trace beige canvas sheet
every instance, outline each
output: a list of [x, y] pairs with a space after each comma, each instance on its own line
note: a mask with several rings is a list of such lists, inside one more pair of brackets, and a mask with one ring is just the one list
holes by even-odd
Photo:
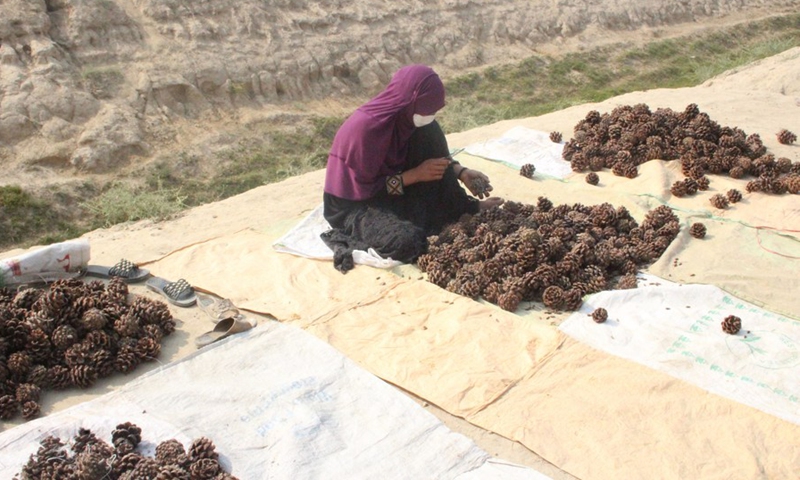
[[[579, 478], [788, 478], [800, 469], [800, 427], [710, 393], [652, 369], [592, 349], [563, 336], [555, 327], [567, 314], [549, 312], [530, 304], [514, 314], [454, 295], [424, 281], [415, 267], [405, 266], [390, 272], [361, 266], [343, 276], [329, 262], [310, 260], [272, 251], [270, 244], [298, 223], [321, 199], [323, 171], [317, 171], [188, 212], [181, 218], [161, 224], [144, 223], [86, 234], [92, 245], [92, 263], [112, 263], [122, 257], [147, 264], [153, 273], [170, 279], [185, 278], [193, 284], [233, 300], [238, 305], [305, 328], [380, 377], [482, 427], [518, 441]], [[674, 162], [648, 162], [633, 181], [602, 172], [600, 187], [589, 186], [580, 174], [563, 181], [525, 178], [506, 166], [463, 155], [462, 163], [490, 174], [497, 195], [529, 204], [542, 194], [557, 203], [609, 203], [626, 206], [639, 221], [649, 209], [666, 202], [675, 207], [684, 227], [701, 218], [709, 228], [708, 238], [696, 241], [684, 231], [649, 272], [676, 282], [712, 283], [739, 297], [796, 319], [800, 318], [799, 242], [800, 197], [745, 194], [745, 200], [726, 211], [716, 211], [707, 198], [734, 185], [744, 193], [745, 182], [712, 177], [711, 190], [688, 199], [673, 199], [667, 193], [671, 182], [681, 177]], [[449, 136], [451, 148], [499, 135], [515, 124], [546, 131], [559, 130], [569, 139], [573, 126], [590, 110], [610, 111], [615, 105], [639, 103], [682, 110], [689, 103], [696, 103], [716, 121], [762, 135], [771, 152], [800, 161], [799, 147], [778, 145], [773, 133], [797, 124], [800, 100], [777, 90], [754, 91], [747, 81], [760, 77], [747, 73], [739, 86], [732, 80], [690, 89], [638, 92], [595, 105], [584, 105], [534, 119], [504, 122], [481, 130]], [[798, 71], [800, 64], [797, 53], [775, 59]], [[782, 231], [755, 230], [758, 224]]]

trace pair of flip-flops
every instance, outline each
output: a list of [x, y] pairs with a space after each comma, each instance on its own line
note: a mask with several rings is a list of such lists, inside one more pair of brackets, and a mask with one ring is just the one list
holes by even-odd
[[196, 346], [200, 348], [228, 337], [234, 334], [243, 332], [252, 329], [257, 323], [255, 319], [251, 319], [242, 314], [236, 306], [228, 299], [222, 299], [209, 295], [198, 295], [198, 305], [202, 310], [208, 314], [215, 323], [214, 329], [201, 335], [195, 339]]
[[150, 289], [163, 295], [169, 302], [181, 307], [189, 307], [195, 304], [197, 299], [194, 289], [184, 278], [176, 281], [169, 281], [161, 277], [151, 276], [149, 271], [123, 258], [116, 264], [110, 267], [94, 265], [87, 266], [84, 275], [105, 278], [120, 277], [127, 283], [137, 283], [147, 279], [146, 286]]

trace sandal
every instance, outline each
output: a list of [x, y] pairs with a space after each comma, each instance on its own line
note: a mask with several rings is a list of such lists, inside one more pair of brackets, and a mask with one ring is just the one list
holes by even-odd
[[146, 282], [146, 286], [151, 290], [161, 294], [170, 302], [181, 307], [189, 307], [193, 305], [197, 302], [197, 297], [194, 288], [184, 279], [180, 279], [176, 281], [172, 282], [160, 277], [152, 277]]
[[229, 298], [220, 298], [214, 295], [206, 294], [197, 292], [197, 304], [215, 323], [229, 317], [234, 317], [240, 314], [238, 309]]
[[85, 268], [85, 276], [93, 276], [103, 278], [122, 277], [126, 283], [134, 283], [142, 281], [150, 275], [148, 270], [142, 269], [132, 262], [122, 258], [118, 263], [111, 267], [104, 266], [90, 265]]
[[221, 320], [217, 323], [213, 330], [205, 333], [196, 338], [195, 343], [198, 348], [200, 348], [225, 338], [231, 335], [252, 329], [256, 325], [242, 315], [239, 315]]

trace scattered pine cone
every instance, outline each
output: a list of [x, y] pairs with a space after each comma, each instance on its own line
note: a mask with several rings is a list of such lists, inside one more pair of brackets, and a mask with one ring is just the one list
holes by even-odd
[[783, 129], [777, 134], [777, 138], [779, 143], [788, 145], [793, 144], [797, 140], [797, 136], [789, 130]]
[[535, 170], [535, 166], [532, 164], [524, 164], [520, 169], [520, 175], [525, 177], [528, 178], [533, 178]]
[[87, 282], [75, 278], [54, 281], [47, 288], [27, 288], [16, 291], [0, 287], [0, 397], [9, 396], [0, 403], [0, 416], [11, 418], [21, 414], [25, 420], [38, 416], [40, 412], [40, 398], [49, 389], [88, 388], [100, 378], [118, 371], [126, 373], [134, 369], [141, 361], [154, 359], [160, 352], [162, 339], [174, 331], [175, 323], [165, 302], [129, 296], [127, 284], [120, 279], [106, 283], [98, 281]]
[[738, 317], [733, 315], [729, 315], [721, 322], [722, 330], [727, 333], [732, 335], [738, 333], [741, 328], [741, 319]]
[[719, 209], [726, 209], [729, 204], [729, 200], [725, 195], [719, 194], [714, 194], [710, 199], [711, 204], [715, 207]]
[[695, 238], [700, 239], [704, 238], [707, 232], [706, 226], [702, 223], [696, 222], [691, 225], [689, 232], [691, 236]]
[[562, 135], [560, 132], [554, 131], [550, 133], [549, 137], [552, 142], [556, 143], [560, 143], [562, 140]]
[[585, 178], [586, 182], [590, 184], [591, 185], [598, 185], [599, 181], [599, 177], [597, 173], [593, 172], [591, 172], [587, 174]]
[[736, 203], [742, 200], [743, 197], [741, 192], [735, 189], [731, 189], [726, 193], [727, 199], [728, 199], [730, 203]]
[[602, 323], [606, 321], [608, 317], [608, 314], [605, 308], [599, 307], [592, 312], [591, 316], [595, 323]]
[[[680, 231], [679, 219], [669, 207], [663, 206], [648, 212], [640, 226], [627, 209], [607, 204], [588, 206], [579, 204], [554, 206], [546, 197], [540, 197], [535, 206], [509, 201], [501, 207], [466, 216], [437, 235], [429, 236], [429, 252], [419, 258], [418, 265], [427, 275], [428, 281], [448, 290], [472, 298], [482, 298], [507, 310], [516, 310], [521, 301], [541, 301], [549, 308], [559, 310], [576, 310], [581, 306], [583, 296], [609, 288], [636, 288], [636, 274], [640, 267], [659, 258]], [[615, 277], [622, 277], [619, 283], [611, 282]]]
[[[192, 459], [178, 452], [183, 451], [183, 446], [175, 440], [166, 441], [169, 446], [160, 448], [161, 457], [170, 461], [160, 461], [158, 446], [156, 457], [147, 457], [135, 452], [123, 454], [112, 448], [105, 441], [98, 439], [89, 429], [81, 428], [75, 437], [71, 449], [74, 455], [70, 455], [65, 443], [55, 436], [49, 436], [40, 441], [40, 447], [36, 453], [32, 455], [14, 478], [103, 479], [148, 480], [239, 480], [225, 471], [219, 463], [211, 441], [203, 437], [194, 441], [193, 445], [198, 444], [202, 454]], [[140, 429], [127, 421], [123, 425], [126, 432]], [[2, 397], [0, 397], [0, 412], [2, 412]], [[166, 450], [170, 451], [170, 455], [163, 455]], [[127, 436], [123, 443], [129, 444]], [[31, 412], [36, 409], [30, 406]], [[174, 461], [177, 457], [183, 459]]]
[[[680, 161], [682, 173], [688, 178], [697, 181], [694, 190], [677, 187], [675, 196], [691, 195], [697, 190], [708, 190], [710, 182], [706, 175], [727, 173], [733, 178], [742, 178], [748, 175], [767, 178], [772, 181], [766, 185], [752, 185], [750, 191], [784, 194], [789, 189], [781, 186], [790, 170], [800, 174], [800, 168], [785, 162], [775, 166], [759, 134], [748, 135], [737, 127], [720, 126], [693, 104], [688, 105], [682, 113], [660, 108], [654, 112], [645, 104], [617, 106], [609, 114], [591, 110], [574, 128], [574, 138], [564, 144], [562, 156], [575, 172], [594, 171], [610, 168], [615, 175], [633, 178], [637, 176], [637, 167], [650, 160]], [[780, 143], [796, 142], [796, 136], [786, 129], [778, 133]]]

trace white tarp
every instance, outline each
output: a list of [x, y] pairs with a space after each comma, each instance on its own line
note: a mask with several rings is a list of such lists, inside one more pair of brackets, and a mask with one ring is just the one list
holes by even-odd
[[[333, 252], [322, 240], [320, 235], [331, 228], [323, 215], [323, 205], [320, 204], [300, 222], [288, 232], [273, 243], [273, 247], [276, 251], [321, 260], [333, 260]], [[353, 258], [355, 263], [381, 268], [392, 268], [403, 263], [388, 258], [384, 259], [370, 248], [369, 251], [353, 250]]]
[[72, 276], [78, 276], [83, 268], [87, 266], [90, 259], [90, 246], [88, 240], [80, 239], [53, 244], [27, 252], [17, 256], [0, 260], [0, 277], [7, 285], [40, 281], [50, 281], [54, 279]]
[[[664, 281], [664, 285], [641, 287], [636, 289], [600, 292], [588, 298], [580, 309], [561, 324], [560, 330], [578, 340], [598, 349], [659, 370], [717, 394], [758, 409], [780, 418], [800, 425], [800, 323], [741, 300], [714, 286], [702, 285], [682, 285]], [[742, 330], [734, 335], [724, 333], [720, 324], [729, 314], [741, 318]], [[605, 323], [595, 324], [589, 316], [594, 308], [606, 308], [609, 317]]]
[[173, 437], [187, 446], [202, 435], [212, 440], [221, 456], [221, 463], [240, 479], [418, 479], [422, 478], [543, 480], [549, 478], [534, 470], [495, 460], [463, 435], [451, 431], [435, 417], [394, 388], [364, 370], [325, 343], [301, 329], [269, 321], [252, 330], [220, 342], [126, 384], [122, 389], [57, 413], [21, 425], [0, 434], [0, 478], [11, 478], [37, 449], [39, 440], [50, 433], [68, 441], [81, 427], [88, 428], [107, 441], [115, 425], [129, 421], [142, 428], [143, 452], [151, 456], [156, 444]]
[[481, 142], [471, 144], [465, 147], [465, 153], [491, 160], [503, 162], [518, 168], [526, 164], [534, 164], [536, 173], [562, 179], [572, 174], [570, 164], [562, 159], [563, 143], [555, 143], [549, 137], [549, 133], [520, 126], [516, 126], [505, 132], [502, 136]]

